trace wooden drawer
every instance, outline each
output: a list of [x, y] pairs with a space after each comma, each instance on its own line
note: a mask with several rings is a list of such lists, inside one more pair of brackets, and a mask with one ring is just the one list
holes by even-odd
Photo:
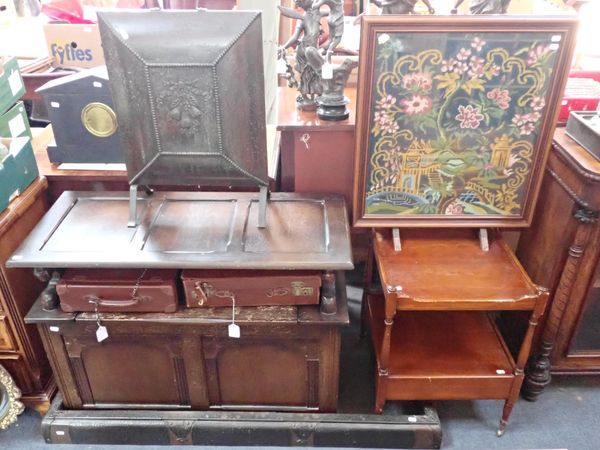
[[9, 351], [15, 351], [15, 346], [10, 329], [9, 322], [8, 324], [8, 319], [4, 314], [0, 313], [0, 350]]

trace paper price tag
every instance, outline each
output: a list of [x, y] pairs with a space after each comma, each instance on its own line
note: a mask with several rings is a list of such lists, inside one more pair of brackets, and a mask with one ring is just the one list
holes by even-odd
[[228, 327], [228, 333], [229, 337], [234, 338], [240, 338], [241, 334], [241, 332], [240, 328], [237, 324], [233, 323], [231, 323]]
[[390, 36], [387, 34], [382, 34], [378, 36], [378, 42], [380, 45], [384, 44], [388, 41], [390, 40]]
[[276, 64], [276, 68], [277, 74], [285, 74], [287, 70], [286, 64], [284, 60], [281, 58], [277, 60]]
[[96, 337], [98, 342], [101, 342], [107, 339], [109, 335], [108, 334], [107, 328], [105, 326], [101, 325], [102, 326], [99, 326], [96, 332]]
[[324, 63], [322, 67], [322, 79], [332, 79], [333, 77], [333, 66], [329, 63]]
[[9, 86], [11, 90], [11, 92], [13, 96], [17, 94], [22, 88], [23, 86], [21, 78], [19, 72], [15, 70], [9, 77], [8, 80]]
[[11, 136], [14, 137], [19, 137], [26, 129], [24, 121], [22, 115], [18, 115], [9, 121], [8, 124]]

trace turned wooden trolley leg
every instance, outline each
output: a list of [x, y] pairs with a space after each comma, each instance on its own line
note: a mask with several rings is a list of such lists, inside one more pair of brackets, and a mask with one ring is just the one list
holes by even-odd
[[515, 370], [515, 377], [512, 384], [508, 397], [504, 405], [502, 415], [497, 433], [498, 438], [503, 435], [506, 429], [510, 415], [515, 404], [517, 400], [524, 376], [523, 371], [517, 368]]
[[375, 414], [381, 414], [386, 401], [387, 387], [387, 381], [389, 360], [391, 333], [393, 322], [393, 318], [389, 319], [386, 317], [385, 322], [385, 327], [383, 339], [381, 345], [378, 371], [376, 387], [375, 410]]
[[499, 437], [503, 435], [507, 426], [509, 417], [515, 404], [524, 379], [524, 367], [527, 361], [531, 348], [536, 328], [540, 318], [543, 314], [547, 304], [549, 293], [547, 289], [538, 286], [538, 291], [539, 295], [533, 311], [530, 317], [528, 327], [519, 352], [514, 371], [515, 376], [507, 399], [504, 406], [502, 416], [497, 433]]
[[375, 412], [377, 414], [381, 414], [386, 401], [387, 393], [387, 382], [389, 362], [391, 347], [391, 336], [396, 310], [396, 306], [395, 302], [386, 300], [385, 301], [385, 315], [384, 324], [385, 326], [384, 333], [379, 352], [379, 363], [376, 387]]
[[380, 373], [378, 377], [376, 384], [376, 393], [375, 406], [374, 410], [375, 414], [382, 414], [386, 399], [386, 386], [387, 380], [386, 378], [382, 378]]

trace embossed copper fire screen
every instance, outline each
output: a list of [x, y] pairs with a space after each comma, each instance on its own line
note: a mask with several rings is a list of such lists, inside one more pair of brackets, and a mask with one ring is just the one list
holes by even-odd
[[130, 185], [196, 185], [221, 186], [268, 186], [261, 28], [260, 13], [244, 11], [173, 11], [145, 10], [121, 12], [100, 12], [98, 16], [103, 48], [110, 78], [110, 84], [123, 142]]

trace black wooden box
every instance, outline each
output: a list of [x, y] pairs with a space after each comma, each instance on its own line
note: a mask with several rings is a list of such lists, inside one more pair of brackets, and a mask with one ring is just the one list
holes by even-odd
[[124, 156], [121, 147], [116, 115], [108, 85], [109, 81], [105, 65], [50, 81], [37, 90], [43, 97], [53, 129], [55, 141], [48, 146], [47, 150], [50, 161], [55, 164], [68, 163], [124, 163]]

